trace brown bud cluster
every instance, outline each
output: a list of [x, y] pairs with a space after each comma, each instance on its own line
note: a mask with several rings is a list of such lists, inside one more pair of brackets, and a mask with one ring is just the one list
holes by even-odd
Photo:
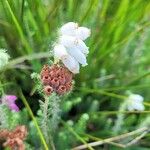
[[27, 135], [27, 130], [25, 126], [18, 126], [12, 131], [10, 131], [5, 129], [0, 131], [0, 139], [2, 139], [6, 140], [4, 144], [3, 145], [4, 147], [8, 147], [12, 150], [16, 149], [19, 150], [25, 150], [25, 146], [23, 142], [25, 139]]
[[57, 94], [62, 95], [70, 91], [71, 91], [72, 87], [72, 81], [73, 75], [66, 67], [57, 65], [47, 66], [49, 65], [44, 65], [43, 69], [42, 67], [41, 76], [41, 80], [44, 86], [44, 89], [43, 90], [46, 95], [50, 95], [52, 92], [56, 92]]

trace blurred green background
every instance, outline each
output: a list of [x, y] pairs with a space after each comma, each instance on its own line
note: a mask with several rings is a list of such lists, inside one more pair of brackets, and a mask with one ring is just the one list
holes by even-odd
[[[150, 0], [62, 0], [0, 0], [0, 47], [7, 49], [11, 57], [9, 66], [1, 76], [1, 81], [6, 84], [4, 87], [7, 93], [14, 93], [18, 94], [18, 89], [21, 88], [35, 114], [39, 106], [38, 100], [40, 96], [35, 93], [33, 96], [34, 90], [34, 84], [30, 76], [31, 72], [40, 72], [42, 65], [53, 59], [51, 55], [52, 46], [58, 35], [57, 30], [65, 23], [72, 21], [79, 23], [80, 26], [85, 26], [91, 29], [91, 36], [86, 42], [90, 50], [88, 57], [88, 66], [81, 68], [80, 74], [77, 74], [75, 78], [75, 86], [72, 94], [65, 100], [62, 112], [62, 118], [66, 121], [71, 121], [76, 129], [79, 125], [80, 121], [84, 124], [82, 130], [75, 129], [76, 133], [87, 133], [94, 136], [102, 138], [107, 138], [117, 134], [112, 130], [117, 117], [117, 113], [122, 102], [123, 102], [121, 96], [126, 94], [128, 91], [142, 95], [147, 103], [146, 110], [149, 110], [150, 96], [149, 88], [150, 88]], [[135, 129], [148, 118], [149, 114], [147, 113], [127, 113], [124, 117], [123, 125], [119, 133], [124, 133]], [[149, 140], [150, 136], [148, 134], [140, 143], [127, 149], [145, 150], [150, 148]], [[104, 147], [100, 147], [97, 149], [119, 149], [117, 146], [110, 146], [106, 144]], [[70, 147], [81, 144], [72, 141], [75, 137], [70, 138]], [[60, 136], [62, 140], [57, 139], [58, 147], [64, 142], [67, 141]], [[21, 100], [18, 102], [21, 109], [23, 106]], [[64, 132], [60, 127], [60, 133]]]

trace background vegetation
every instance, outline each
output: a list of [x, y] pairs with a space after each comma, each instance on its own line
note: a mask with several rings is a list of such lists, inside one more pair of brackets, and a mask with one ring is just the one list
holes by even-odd
[[[20, 90], [21, 89], [33, 112], [36, 116], [39, 105], [39, 95], [34, 92], [35, 86], [30, 76], [32, 72], [40, 72], [42, 65], [52, 59], [51, 54], [52, 46], [58, 35], [57, 31], [60, 26], [67, 22], [72, 21], [76, 22], [91, 29], [92, 33], [90, 38], [87, 40], [87, 44], [90, 48], [90, 52], [88, 58], [88, 66], [82, 68], [80, 74], [76, 75], [75, 80], [75, 86], [73, 92], [63, 101], [61, 114], [62, 120], [58, 127], [54, 142], [58, 150], [70, 149], [78, 145], [111, 137], [132, 131], [144, 126], [149, 126], [150, 122], [149, 112], [150, 106], [150, 91], [149, 93], [150, 82], [150, 1], [148, 0], [70, 0], [0, 0], [0, 47], [7, 49], [11, 57], [10, 63], [0, 75], [0, 78], [2, 82], [1, 86], [5, 89], [6, 93], [15, 94], [19, 97], [17, 102], [20, 108], [23, 109], [22, 113], [27, 113], [21, 100], [22, 98]], [[144, 97], [145, 107], [146, 111], [142, 112], [119, 112], [121, 104], [124, 102], [124, 97], [129, 92], [138, 93]], [[144, 150], [149, 149], [150, 134], [147, 133], [137, 144], [126, 148], [130, 150]], [[102, 146], [98, 146], [94, 149], [118, 149], [123, 146], [113, 143], [106, 142]], [[27, 140], [30, 145], [34, 147], [38, 146], [36, 141], [39, 140], [35, 135], [33, 130], [29, 130], [30, 134]], [[114, 131], [114, 126], [118, 118], [118, 114], [122, 114], [123, 118], [120, 129]], [[128, 137], [119, 142], [124, 145], [133, 139], [140, 136], [142, 132]], [[29, 118], [27, 117], [26, 125], [29, 123]]]

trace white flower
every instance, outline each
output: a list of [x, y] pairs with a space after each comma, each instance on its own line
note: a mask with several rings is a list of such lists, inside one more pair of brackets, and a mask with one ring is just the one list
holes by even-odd
[[68, 55], [68, 56], [62, 59], [62, 61], [67, 68], [73, 73], [75, 74], [79, 73], [79, 67], [80, 69], [79, 64], [72, 56]]
[[87, 64], [86, 60], [86, 56], [80, 51], [81, 50], [76, 47], [71, 47], [73, 48], [68, 48], [67, 50], [70, 55], [75, 58], [75, 60], [81, 64], [83, 65], [81, 66], [86, 66]]
[[58, 39], [58, 41], [54, 47], [54, 54], [55, 60], [61, 60], [66, 67], [74, 74], [79, 73], [79, 67], [80, 69], [79, 62], [82, 66], [86, 66], [87, 64], [86, 57], [89, 52], [89, 49], [83, 41], [84, 40], [90, 36], [90, 31], [88, 28], [84, 27], [78, 27], [78, 24], [73, 22], [69, 22], [61, 27], [59, 31], [60, 32], [60, 36]]
[[54, 47], [54, 51], [53, 49], [54, 53], [54, 57], [56, 60], [60, 60], [67, 56], [68, 54], [65, 47], [64, 46], [60, 44], [56, 44]]
[[85, 46], [87, 45], [81, 40], [79, 38], [76, 42], [76, 46], [79, 50], [80, 49], [81, 52], [86, 55], [89, 53], [89, 47]]
[[75, 37], [66, 35], [62, 35], [61, 37], [60, 35], [59, 42], [59, 43], [66, 47], [66, 48], [70, 48], [75, 46], [77, 42], [77, 38]]
[[9, 55], [5, 52], [7, 51], [3, 49], [0, 49], [0, 68], [1, 68], [7, 64], [9, 59]]
[[54, 46], [54, 55], [55, 59], [62, 60], [62, 61], [67, 68], [73, 73], [75, 73], [73, 74], [79, 73], [79, 63], [75, 60], [76, 59], [69, 55], [69, 54], [66, 50], [66, 49], [63, 45], [57, 44]]
[[78, 27], [78, 24], [73, 22], [68, 22], [70, 23], [67, 23], [60, 28], [59, 33], [62, 35], [66, 35], [75, 37], [79, 39], [83, 40], [87, 39], [90, 35], [91, 33], [90, 29], [89, 29], [85, 27]]
[[77, 28], [78, 28], [78, 24], [73, 22], [69, 22], [67, 23], [61, 27], [59, 32], [61, 33], [59, 34], [66, 35], [74, 36]]
[[78, 49], [83, 53], [84, 53], [86, 56], [89, 52], [88, 48], [89, 49], [86, 45], [82, 40], [76, 38], [76, 37], [65, 35], [61, 36], [60, 35], [59, 42], [59, 43], [63, 45], [67, 48], [71, 48], [74, 47]]
[[144, 99], [141, 95], [135, 94], [130, 94], [126, 100], [127, 100], [127, 109], [130, 111], [136, 110], [141, 111], [145, 110], [144, 109], [143, 101]]
[[83, 40], [87, 39], [90, 35], [91, 33], [90, 29], [89, 29], [85, 27], [79, 27], [76, 31], [76, 35], [79, 39]]
[[77, 38], [70, 36], [64, 35], [60, 37], [59, 42], [60, 44], [65, 46], [68, 53], [73, 57], [81, 64], [83, 65], [81, 66], [85, 66], [87, 65], [85, 53], [86, 55], [88, 52], [88, 48], [82, 40], [78, 39], [75, 39]]

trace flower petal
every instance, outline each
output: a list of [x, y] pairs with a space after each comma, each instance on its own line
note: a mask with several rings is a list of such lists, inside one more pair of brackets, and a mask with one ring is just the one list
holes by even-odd
[[127, 108], [129, 111], [133, 111], [134, 110], [134, 106], [132, 104], [128, 104], [127, 107]]
[[79, 73], [79, 64], [73, 57], [68, 54], [66, 57], [63, 57], [62, 61], [67, 68], [73, 73], [75, 74]]
[[90, 29], [89, 29], [85, 27], [79, 27], [76, 31], [76, 35], [79, 39], [83, 40], [87, 39], [90, 35], [91, 33]]
[[67, 48], [75, 47], [75, 46], [79, 49], [80, 49], [81, 52], [87, 55], [89, 52], [89, 50], [87, 49], [89, 49], [86, 45], [82, 40], [78, 39], [75, 37], [64, 35], [59, 38], [59, 43]]
[[17, 112], [19, 111], [19, 109], [17, 105], [13, 103], [14, 104], [10, 104], [9, 107], [13, 112], [13, 110]]
[[59, 43], [67, 48], [72, 47], [77, 43], [77, 38], [73, 37], [74, 36], [63, 35], [61, 37], [60, 35], [59, 42]]
[[86, 45], [82, 40], [78, 39], [76, 43], [75, 43], [77, 48], [80, 49], [81, 52], [86, 55], [90, 52], [89, 51], [88, 49], [89, 49]]
[[144, 105], [141, 103], [135, 103], [134, 107], [136, 111], [137, 110], [142, 111], [144, 110]]
[[17, 99], [18, 98], [14, 95], [6, 95], [4, 96], [5, 102], [10, 103], [14, 103]]
[[141, 95], [135, 94], [130, 95], [132, 96], [132, 98], [140, 102], [142, 102], [144, 99]]
[[62, 45], [58, 44], [54, 46], [54, 51], [53, 49], [54, 53], [54, 58], [56, 59], [60, 59], [60, 60], [64, 57], [68, 55], [68, 54], [65, 47]]
[[76, 29], [78, 28], [78, 24], [73, 22], [69, 22], [67, 23], [61, 27], [59, 32], [60, 32], [61, 35], [67, 35], [74, 36], [75, 34]]
[[87, 64], [86, 60], [86, 56], [76, 47], [71, 47], [73, 48], [68, 48], [67, 50], [70, 55], [75, 58], [75, 60], [79, 62], [81, 64], [83, 65], [81, 66], [86, 66]]

